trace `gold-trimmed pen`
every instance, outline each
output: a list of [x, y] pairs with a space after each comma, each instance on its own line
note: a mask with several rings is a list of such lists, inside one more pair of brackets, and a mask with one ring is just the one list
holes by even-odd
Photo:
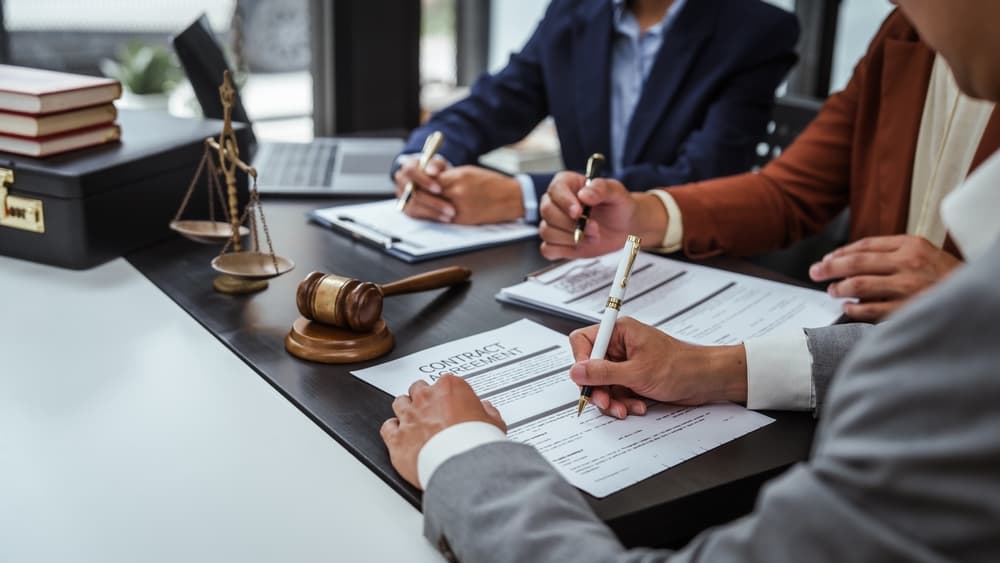
[[[599, 153], [594, 153], [588, 159], [585, 176], [586, 176], [586, 185], [589, 185], [600, 173], [601, 167], [605, 160], [604, 154]], [[583, 205], [582, 215], [578, 218], [574, 233], [574, 244], [578, 244], [584, 239], [584, 233], [590, 214], [591, 210], [590, 206]]]
[[[443, 142], [444, 138], [443, 134], [439, 131], [433, 131], [427, 138], [424, 143], [418, 163], [419, 170], [423, 171], [437, 152]], [[402, 212], [410, 200], [415, 190], [415, 184], [411, 181], [406, 184], [397, 204], [397, 209]]]
[[[628, 235], [610, 291], [601, 322], [591, 352], [590, 359], [604, 359], [606, 354], [608, 345], [620, 310], [624, 301], [625, 292], [630, 274], [641, 247], [641, 239], [634, 235]], [[578, 411], [577, 416], [579, 417], [588, 403], [593, 390], [591, 386], [582, 386], [578, 405]]]

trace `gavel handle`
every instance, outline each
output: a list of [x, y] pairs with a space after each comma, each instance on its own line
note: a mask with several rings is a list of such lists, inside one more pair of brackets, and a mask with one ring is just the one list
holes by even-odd
[[461, 283], [468, 280], [471, 275], [471, 270], [465, 267], [451, 266], [402, 279], [388, 284], [380, 285], [383, 295], [388, 296], [431, 290]]

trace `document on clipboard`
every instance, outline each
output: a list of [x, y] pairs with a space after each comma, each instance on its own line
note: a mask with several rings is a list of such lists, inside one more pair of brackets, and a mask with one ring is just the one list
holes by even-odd
[[455, 225], [414, 219], [397, 210], [395, 199], [371, 203], [337, 206], [310, 211], [309, 217], [314, 221], [374, 246], [395, 257], [411, 263], [503, 244], [537, 236], [537, 227], [520, 221], [507, 223], [477, 226]]

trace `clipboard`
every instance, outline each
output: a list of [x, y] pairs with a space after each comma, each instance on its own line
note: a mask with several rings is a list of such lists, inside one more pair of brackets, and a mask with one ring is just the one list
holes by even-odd
[[520, 222], [497, 225], [477, 226], [453, 225], [413, 219], [396, 210], [396, 199], [371, 203], [346, 205], [317, 209], [307, 214], [310, 220], [408, 263], [415, 263], [501, 245], [520, 240], [537, 237], [537, 227]]

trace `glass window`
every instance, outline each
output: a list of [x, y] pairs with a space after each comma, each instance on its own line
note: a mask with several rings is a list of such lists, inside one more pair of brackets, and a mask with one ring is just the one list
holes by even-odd
[[[140, 2], [129, 0], [5, 0], [3, 4], [11, 64], [95, 75], [114, 73], [116, 64], [144, 77], [143, 81], [123, 79], [123, 98], [117, 103], [121, 107], [157, 107], [181, 116], [200, 115], [200, 109], [174, 58], [170, 38], [204, 14], [236, 68], [244, 104], [261, 138], [305, 139], [312, 136], [312, 89], [311, 85], [308, 7], [307, 0], [174, 0], [170, 3]], [[140, 70], [138, 53], [144, 48], [153, 50], [173, 61], [174, 81], [157, 78], [161, 73]], [[141, 84], [151, 82], [168, 88], [166, 95], [151, 96]], [[237, 6], [243, 18], [234, 22]]]
[[456, 13], [455, 0], [422, 0], [421, 58], [421, 84], [439, 83], [452, 86], [456, 85]]
[[489, 70], [495, 72], [501, 69], [506, 65], [511, 53], [520, 51], [543, 16], [548, 4], [537, 0], [508, 0], [498, 1], [494, 0], [491, 4], [490, 23]]
[[788, 11], [793, 12], [794, 10], [795, 0], [764, 0], [767, 2], [782, 8]]
[[834, 52], [833, 67], [831, 77], [831, 91], [838, 91], [844, 88], [849, 80], [858, 61], [865, 53], [870, 42], [886, 17], [894, 8], [887, 0], [876, 1], [868, 0], [844, 0], [841, 5], [841, 11], [837, 37]]

